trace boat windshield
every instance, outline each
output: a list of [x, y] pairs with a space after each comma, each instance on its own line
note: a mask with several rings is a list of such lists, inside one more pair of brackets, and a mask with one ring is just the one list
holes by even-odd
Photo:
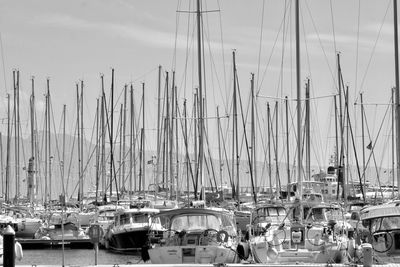
[[305, 218], [307, 222], [322, 222], [327, 221], [327, 218], [325, 212], [325, 208], [313, 208], [311, 209], [305, 208], [304, 213]]
[[254, 222], [256, 223], [260, 223], [264, 221], [266, 221], [279, 224], [283, 222], [283, 221], [286, 217], [286, 210], [282, 207], [264, 207], [266, 208], [261, 208], [257, 209], [256, 213], [258, 214], [252, 216], [254, 216]]
[[221, 224], [217, 216], [211, 215], [183, 215], [175, 217], [171, 223], [171, 230], [178, 231], [184, 230], [188, 231], [193, 230], [197, 230], [214, 229], [219, 230], [220, 228], [220, 224]]
[[205, 230], [207, 229], [224, 230], [228, 232], [228, 234], [233, 235], [236, 233], [235, 229], [234, 222], [225, 216], [221, 216], [221, 218], [213, 214], [182, 214], [184, 215], [179, 215], [173, 218], [170, 225], [171, 230], [177, 231], [181, 231], [183, 230], [188, 231]]
[[400, 229], [400, 216], [393, 216], [391, 217], [384, 217], [373, 219], [371, 223], [371, 228], [372, 232], [381, 231], [385, 231], [389, 230]]

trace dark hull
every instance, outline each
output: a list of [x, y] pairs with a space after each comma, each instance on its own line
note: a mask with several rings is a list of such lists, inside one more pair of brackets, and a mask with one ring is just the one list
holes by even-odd
[[139, 230], [125, 231], [112, 234], [112, 235], [109, 239], [109, 248], [116, 251], [123, 252], [135, 251], [140, 250], [143, 246], [147, 245], [149, 229], [141, 229]]

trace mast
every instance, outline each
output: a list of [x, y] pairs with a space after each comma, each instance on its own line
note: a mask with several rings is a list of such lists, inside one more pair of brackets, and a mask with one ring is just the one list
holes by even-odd
[[78, 186], [79, 184], [78, 191], [78, 199], [79, 205], [81, 202], [81, 190], [82, 190], [81, 186], [81, 182], [80, 182], [82, 178], [81, 167], [80, 169], [81, 164], [80, 163], [82, 159], [81, 160], [81, 155], [80, 151], [81, 151], [80, 145], [81, 147], [80, 136], [80, 110], [79, 91], [79, 85], [80, 84], [76, 83], [77, 104], [77, 135], [78, 143], [77, 141], [78, 149], [77, 148], [78, 156]]
[[145, 84], [143, 81], [142, 86], [142, 93], [143, 103], [142, 108], [143, 106], [142, 114], [143, 118], [142, 119], [142, 159], [143, 163], [142, 176], [142, 180], [143, 188], [144, 192], [146, 192], [145, 187], [145, 169], [146, 165], [145, 140]]
[[275, 146], [275, 156], [276, 178], [277, 198], [279, 199], [280, 194], [281, 190], [281, 186], [280, 179], [279, 171], [278, 152], [279, 145], [278, 134], [278, 128], [279, 130], [278, 124], [279, 120], [278, 122], [279, 115], [278, 117], [278, 101], [276, 101], [275, 104], [275, 115], [276, 113], [275, 124], [276, 129], [275, 136], [275, 141], [276, 139]]
[[34, 77], [32, 77], [31, 80], [32, 91], [30, 99], [30, 104], [31, 134], [31, 156], [29, 160], [28, 169], [28, 184], [27, 197], [30, 203], [32, 203], [34, 199], [34, 190], [35, 158], [35, 139], [34, 134], [35, 136], [34, 128], [35, 120], [34, 122], [35, 116], [35, 105], [34, 84]]
[[124, 102], [123, 107], [124, 107], [123, 111], [122, 138], [122, 157], [121, 161], [122, 167], [122, 184], [120, 184], [120, 186], [122, 189], [122, 190], [126, 191], [125, 184], [125, 168], [126, 148], [126, 118], [127, 108], [126, 110], [127, 104], [127, 86], [125, 83], [124, 92]]
[[[258, 191], [257, 172], [257, 167], [256, 146], [256, 131], [255, 122], [256, 124], [255, 117], [255, 109], [256, 101], [254, 91], [254, 73], [251, 73], [251, 147], [252, 151], [251, 156], [251, 161], [253, 173], [254, 186], [253, 191], [255, 197], [254, 198], [255, 203], [257, 202], [257, 198], [256, 197], [259, 190]], [[218, 133], [219, 135], [219, 131], [218, 129]]]
[[[289, 147], [289, 125], [288, 103], [288, 98], [289, 97], [285, 96], [285, 100], [286, 120], [286, 144], [287, 170], [287, 186], [288, 184], [288, 187], [291, 182], [290, 172], [290, 168]], [[288, 193], [287, 198], [289, 201], [290, 197], [290, 193], [288, 189]]]
[[[360, 93], [361, 111], [361, 122], [362, 140], [362, 154], [363, 172], [363, 176], [365, 180], [365, 172], [366, 168], [365, 163], [365, 146], [364, 129], [364, 110], [363, 97], [363, 93]], [[365, 185], [365, 181], [364, 179], [364, 183]], [[393, 169], [394, 171], [394, 168]]]
[[[110, 110], [111, 116], [110, 114], [111, 120], [109, 133], [110, 141], [110, 179], [109, 181], [110, 199], [111, 201], [112, 191], [112, 182], [114, 177], [113, 168], [114, 161], [113, 156], [114, 156], [113, 145], [113, 123], [114, 101], [114, 69], [112, 69], [112, 73], [111, 90], [111, 102], [110, 106], [111, 112]], [[118, 199], [118, 194], [117, 197]]]
[[391, 129], [392, 135], [392, 173], [391, 171], [392, 177], [392, 199], [394, 199], [395, 177], [394, 171], [395, 169], [395, 126], [394, 128], [395, 123], [395, 119], [396, 109], [394, 103], [395, 99], [395, 88], [392, 88], [392, 97], [391, 101], [392, 107], [392, 125]]
[[[303, 191], [302, 184], [302, 163], [301, 142], [302, 138], [301, 129], [301, 87], [300, 80], [301, 76], [300, 61], [300, 43], [299, 20], [299, 0], [296, 0], [295, 4], [296, 38], [296, 75], [297, 97], [297, 154], [298, 152], [297, 159], [298, 163], [297, 167], [298, 183], [299, 195], [300, 203], [302, 200]], [[300, 208], [300, 222], [304, 221], [303, 220], [303, 210], [304, 209]]]
[[[239, 160], [239, 152], [238, 137], [238, 133], [237, 112], [237, 87], [236, 80], [237, 76], [236, 67], [235, 55], [235, 51], [233, 51], [233, 80], [234, 78], [233, 85], [233, 136], [233, 140], [234, 144], [233, 151], [237, 152], [236, 153], [235, 156], [236, 162], [236, 198], [238, 205], [238, 210], [240, 210], [240, 189]], [[233, 164], [233, 169], [235, 165], [235, 164]]]
[[223, 187], [223, 169], [222, 167], [223, 165], [221, 151], [221, 146], [220, 122], [219, 110], [219, 106], [217, 106], [217, 124], [218, 142], [218, 150], [219, 164], [219, 168], [220, 182], [221, 188], [222, 200], [224, 200]]
[[[66, 192], [65, 191], [65, 148], [66, 126], [66, 106], [64, 103], [63, 108], [63, 134], [62, 153], [62, 167], [61, 172], [62, 184], [62, 188], [63, 200], [65, 201]], [[96, 196], [96, 200], [97, 202], [97, 198]], [[96, 164], [97, 166], [99, 165], [97, 164]]]
[[396, 168], [397, 179], [398, 195], [400, 198], [400, 105], [399, 101], [400, 97], [399, 89], [400, 91], [399, 84], [399, 64], [398, 41], [398, 35], [397, 12], [397, 0], [393, 0], [394, 18], [394, 41], [395, 63], [395, 70], [396, 92], [395, 96], [396, 112], [396, 144], [397, 158], [396, 156], [397, 162], [397, 170]]
[[105, 114], [105, 107], [106, 103], [105, 103], [104, 82], [104, 76], [105, 75], [101, 74], [101, 92], [102, 90], [101, 99], [101, 111], [100, 118], [101, 142], [100, 144], [101, 148], [100, 157], [101, 157], [100, 161], [101, 167], [101, 180], [103, 198], [106, 194], [106, 172], [105, 151], [105, 138], [106, 130], [104, 118]]
[[133, 199], [132, 198], [133, 183], [132, 185], [133, 180], [132, 178], [133, 176], [132, 172], [133, 170], [133, 161], [135, 160], [133, 156], [133, 152], [135, 148], [134, 145], [134, 117], [133, 106], [134, 108], [133, 101], [133, 86], [131, 83], [130, 94], [130, 147], [130, 165], [129, 170], [130, 168], [129, 175], [129, 200]]
[[[161, 73], [162, 69], [160, 64], [158, 70], [158, 83], [157, 102], [157, 142], [156, 167], [156, 182], [154, 183], [158, 184], [159, 180], [160, 170], [160, 161], [161, 141], [161, 130], [160, 119], [162, 115], [161, 112]], [[156, 191], [157, 192], [158, 190], [158, 185]]]
[[19, 189], [20, 180], [19, 173], [19, 129], [18, 124], [19, 108], [18, 103], [19, 105], [19, 72], [18, 70], [13, 72], [14, 80], [14, 123], [15, 137], [14, 135], [15, 143], [15, 175], [16, 179], [15, 180], [15, 197], [14, 201], [17, 201], [20, 194]]
[[100, 119], [101, 109], [100, 105], [101, 105], [100, 101], [97, 97], [96, 104], [96, 153], [96, 164], [95, 162], [96, 167], [96, 171], [95, 178], [96, 176], [95, 191], [96, 210], [97, 212], [98, 194], [99, 190], [100, 170], [99, 171], [100, 165], [100, 152], [101, 154], [100, 147], [100, 141], [101, 143], [100, 136], [101, 127], [100, 124]]
[[271, 191], [271, 195], [272, 197], [273, 189], [272, 180], [272, 176], [271, 155], [271, 124], [270, 117], [271, 119], [270, 113], [270, 109], [269, 102], [267, 102], [267, 124], [268, 146], [268, 170], [269, 186]]
[[201, 181], [201, 191], [200, 191], [202, 195], [201, 199], [205, 199], [204, 183], [203, 168], [203, 153], [204, 155], [203, 148], [203, 133], [204, 129], [203, 124], [204, 124], [203, 119], [204, 114], [203, 113], [203, 105], [201, 104], [203, 96], [202, 79], [202, 37], [201, 39], [202, 34], [201, 30], [202, 22], [202, 17], [200, 0], [197, 0], [197, 38], [198, 68], [198, 98], [200, 99], [199, 112], [199, 145], [199, 154], [198, 152], [199, 158], [198, 171]]
[[310, 180], [311, 175], [310, 162], [311, 149], [310, 140], [310, 80], [309, 78], [307, 79], [305, 97], [306, 119], [305, 123], [306, 123], [306, 170], [306, 180]]
[[7, 140], [7, 144], [6, 163], [6, 173], [5, 192], [5, 202], [8, 203], [9, 203], [10, 199], [9, 200], [10, 190], [10, 184], [9, 186], [10, 178], [10, 153], [11, 135], [10, 112], [10, 94], [7, 94]]
[[[84, 148], [84, 141], [83, 143], [84, 135], [84, 125], [83, 118], [84, 120], [83, 103], [83, 92], [84, 84], [83, 80], [81, 80], [81, 84], [80, 101], [80, 113], [81, 132], [81, 136], [79, 140], [78, 138], [78, 142], [82, 142], [81, 143], [80, 149], [81, 147], [80, 154], [80, 172], [81, 174], [79, 182], [80, 182], [80, 197], [81, 203], [80, 207], [82, 210], [83, 201], [84, 185], [83, 181], [84, 177], [84, 171], [83, 164], [84, 156], [83, 152]], [[78, 129], [79, 131], [79, 126]]]
[[[341, 72], [340, 59], [340, 55], [341, 54], [337, 53], [337, 57], [338, 79], [339, 101], [339, 116], [340, 138], [340, 142], [341, 146], [340, 150], [339, 171], [339, 177], [338, 186], [341, 182], [343, 191], [342, 193], [344, 200], [344, 201], [346, 205], [347, 196], [345, 191], [346, 185], [345, 187], [346, 182], [345, 175], [345, 164], [344, 159], [345, 161], [344, 144], [344, 123], [342, 107], [342, 81]], [[339, 198], [339, 189], [338, 192], [338, 197], [336, 198]]]

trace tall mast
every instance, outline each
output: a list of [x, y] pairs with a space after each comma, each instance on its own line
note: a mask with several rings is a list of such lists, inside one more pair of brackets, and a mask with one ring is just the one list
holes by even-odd
[[[240, 185], [239, 180], [240, 182], [239, 167], [239, 155], [238, 134], [237, 113], [237, 86], [236, 82], [237, 77], [236, 66], [235, 55], [235, 51], [233, 51], [233, 80], [234, 78], [233, 85], [233, 133], [234, 131], [233, 139], [234, 145], [233, 149], [236, 153], [235, 155], [236, 163], [236, 199], [238, 204], [238, 208], [240, 211]], [[233, 168], [234, 166], [235, 164], [233, 164]]]
[[269, 185], [272, 195], [273, 190], [272, 179], [272, 175], [271, 156], [271, 124], [270, 107], [269, 102], [267, 102], [267, 129], [268, 141], [267, 145], [268, 149], [268, 171]]
[[14, 123], [15, 137], [14, 135], [15, 143], [15, 178], [16, 176], [15, 183], [15, 201], [17, 200], [20, 194], [19, 191], [19, 134], [18, 119], [19, 111], [18, 113], [19, 107], [18, 105], [19, 101], [18, 102], [19, 94], [19, 72], [18, 70], [13, 72], [14, 80]]
[[254, 91], [254, 73], [251, 73], [251, 153], [251, 161], [253, 173], [254, 186], [253, 190], [254, 196], [254, 201], [257, 202], [258, 185], [257, 178], [257, 167], [256, 146], [256, 130], [255, 123], [256, 125], [255, 116], [256, 101]]
[[130, 146], [129, 144], [130, 150], [130, 165], [129, 170], [130, 168], [129, 175], [129, 200], [133, 199], [132, 198], [132, 194], [133, 186], [132, 187], [133, 178], [132, 180], [133, 174], [133, 161], [135, 160], [133, 156], [134, 149], [134, 125], [133, 98], [133, 86], [131, 83], [130, 94]]
[[[114, 177], [113, 168], [114, 161], [113, 156], [114, 152], [113, 149], [113, 123], [114, 101], [114, 69], [112, 69], [112, 73], [111, 90], [111, 102], [110, 106], [111, 112], [110, 110], [111, 116], [110, 114], [111, 120], [109, 133], [110, 141], [110, 179], [109, 181], [110, 199], [111, 201], [112, 191], [112, 182]], [[118, 194], [117, 197], [118, 199]]]
[[[62, 180], [62, 190], [63, 198], [64, 200], [66, 195], [65, 188], [65, 146], [66, 128], [66, 106], [64, 103], [63, 108], [63, 131], [62, 156], [62, 175], [61, 173]], [[96, 200], [97, 202], [97, 197]]]
[[126, 148], [126, 126], [127, 100], [127, 85], [125, 85], [124, 90], [124, 103], [123, 107], [124, 107], [123, 111], [123, 115], [122, 140], [122, 157], [121, 161], [122, 167], [122, 184], [119, 186], [125, 191], [126, 191], [125, 184], [125, 168]]
[[[342, 83], [341, 70], [340, 59], [340, 55], [341, 54], [337, 53], [337, 57], [338, 79], [339, 101], [339, 116], [340, 138], [340, 146], [341, 144], [340, 150], [339, 171], [339, 177], [341, 177], [341, 181], [338, 181], [338, 184], [342, 183], [342, 190], [343, 190], [342, 194], [344, 198], [345, 203], [346, 202], [347, 196], [345, 190], [346, 186], [345, 185], [346, 183], [345, 166], [344, 137], [344, 126], [342, 98]], [[339, 189], [338, 191], [338, 199], [339, 197]]]
[[10, 152], [11, 136], [10, 111], [10, 94], [7, 94], [7, 111], [8, 109], [7, 118], [7, 144], [6, 163], [6, 183], [5, 188], [6, 186], [5, 195], [5, 201], [8, 203], [10, 199], [9, 200], [10, 192], [10, 184], [9, 186], [10, 178]]
[[399, 66], [398, 39], [398, 35], [397, 12], [397, 0], [393, 0], [394, 18], [394, 41], [395, 63], [395, 70], [396, 92], [395, 96], [396, 114], [396, 142], [397, 158], [396, 156], [397, 162], [397, 167], [396, 171], [397, 177], [398, 195], [400, 198], [400, 105], [399, 101], [400, 97], [399, 89], [400, 91], [399, 84]]
[[[160, 120], [162, 116], [161, 111], [161, 73], [162, 69], [160, 64], [158, 70], [158, 83], [157, 102], [157, 142], [156, 167], [156, 181], [157, 185], [159, 181], [160, 167], [160, 161], [161, 141], [161, 127]], [[157, 188], [158, 190], [158, 185]]]
[[[392, 125], [391, 129], [392, 137], [392, 173], [391, 171], [392, 179], [392, 199], [394, 199], [395, 189], [394, 191], [395, 185], [395, 176], [394, 172], [395, 168], [395, 129], [395, 117], [396, 111], [395, 102], [395, 88], [392, 88], [392, 96], [391, 101], [392, 107], [391, 112], [392, 110]], [[364, 147], [364, 142], [363, 145]]]
[[[297, 97], [297, 159], [297, 170], [298, 180], [299, 198], [301, 202], [302, 200], [303, 191], [302, 184], [302, 163], [301, 142], [302, 138], [301, 129], [301, 87], [300, 80], [301, 76], [300, 61], [300, 43], [299, 20], [299, 0], [296, 0], [295, 6], [296, 36], [296, 75]], [[303, 210], [304, 209], [300, 208], [300, 221], [303, 222]]]
[[[81, 84], [80, 101], [80, 113], [81, 132], [81, 136], [79, 141], [81, 142], [81, 149], [80, 154], [81, 159], [80, 164], [81, 173], [80, 182], [80, 198], [83, 205], [84, 182], [83, 184], [84, 174], [84, 170], [83, 166], [84, 154], [83, 155], [84, 147], [84, 141], [83, 143], [84, 137], [84, 125], [83, 118], [84, 120], [83, 103], [83, 89], [84, 85], [83, 80], [81, 80]], [[82, 209], [82, 204], [81, 207]]]
[[145, 192], [146, 192], [145, 183], [146, 156], [145, 149], [145, 84], [143, 81], [142, 86], [142, 96], [143, 100], [142, 109], [143, 107], [142, 114], [143, 118], [142, 119], [142, 159], [143, 163], [142, 176], [142, 187], [144, 191]]
[[203, 133], [204, 129], [203, 124], [204, 124], [203, 119], [204, 114], [203, 113], [203, 108], [202, 101], [203, 97], [202, 78], [202, 31], [201, 33], [202, 20], [201, 5], [200, 0], [197, 0], [197, 38], [198, 68], [198, 98], [200, 99], [199, 112], [199, 151], [198, 155], [199, 165], [198, 163], [199, 173], [198, 171], [201, 181], [201, 189], [202, 199], [205, 199], [204, 183], [203, 170]]
[[310, 152], [311, 148], [310, 141], [310, 79], [307, 79], [305, 97], [306, 119], [305, 123], [306, 129], [306, 179], [310, 180], [311, 171], [310, 168], [310, 157], [311, 153]]
[[34, 199], [34, 185], [35, 163], [35, 134], [34, 130], [35, 120], [35, 105], [34, 84], [34, 77], [32, 77], [31, 80], [32, 91], [30, 99], [31, 127], [31, 158], [29, 159], [28, 170], [28, 183], [27, 198], [29, 199], [30, 203], [32, 203]]
[[80, 136], [80, 110], [79, 91], [79, 85], [80, 84], [76, 83], [77, 104], [77, 135], [78, 143], [77, 141], [78, 149], [77, 148], [78, 156], [78, 186], [79, 184], [78, 191], [78, 197], [79, 205], [81, 202], [81, 192], [82, 188], [81, 187], [81, 183], [82, 175], [80, 165], [81, 167], [80, 161], [81, 163], [81, 155], [80, 151], [81, 151], [80, 145], [81, 147]]
[[218, 147], [219, 165], [220, 185], [221, 186], [220, 189], [222, 195], [222, 199], [224, 199], [223, 192], [223, 167], [222, 169], [223, 164], [222, 162], [221, 147], [220, 124], [219, 107], [218, 105], [217, 107], [217, 124], [218, 142]]
[[105, 108], [106, 102], [105, 104], [104, 83], [104, 76], [105, 75], [101, 74], [101, 88], [102, 92], [101, 97], [101, 106], [100, 119], [101, 139], [100, 145], [101, 147], [100, 157], [101, 171], [101, 181], [103, 197], [106, 195], [106, 181], [105, 177], [106, 172], [105, 155], [105, 138], [106, 130], [104, 118], [105, 114]]
[[[361, 111], [361, 122], [362, 140], [362, 162], [363, 170], [362, 174], [364, 178], [365, 176], [365, 172], [366, 168], [365, 163], [365, 146], [364, 129], [364, 110], [363, 97], [363, 93], [360, 93]], [[392, 99], [393, 101], [393, 98]], [[393, 169], [394, 171], [394, 168]], [[365, 181], [364, 182], [365, 184]]]
[[[291, 182], [290, 171], [290, 166], [289, 147], [289, 124], [288, 104], [288, 98], [289, 97], [285, 96], [285, 100], [286, 120], [286, 147], [287, 173], [287, 184], [288, 186]], [[290, 195], [288, 191], [288, 195], [287, 197], [288, 201], [290, 199]]]
[[52, 159], [51, 150], [51, 112], [50, 99], [51, 99], [49, 87], [49, 79], [47, 79], [47, 92], [48, 96], [47, 100], [48, 110], [47, 117], [48, 115], [48, 122], [47, 127], [48, 127], [47, 131], [48, 135], [48, 148], [49, 166], [49, 199], [51, 204], [52, 196], [52, 174], [51, 163]]
[[275, 126], [276, 130], [275, 131], [275, 156], [276, 178], [277, 197], [278, 198], [279, 198], [281, 189], [280, 177], [279, 172], [278, 152], [279, 145], [278, 134], [278, 128], [279, 130], [278, 124], [279, 120], [278, 107], [278, 101], [276, 101], [275, 104], [275, 115], [276, 113], [275, 122]]

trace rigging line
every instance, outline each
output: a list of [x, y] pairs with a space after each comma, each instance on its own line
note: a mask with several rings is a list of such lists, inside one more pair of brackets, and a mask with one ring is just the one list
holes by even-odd
[[[258, 58], [257, 71], [257, 75], [256, 88], [259, 88], [260, 70], [261, 59], [262, 49], [263, 30], [264, 19], [265, 11], [265, 0], [263, 0], [262, 5], [262, 13], [260, 29], [260, 36], [259, 45]], [[285, 4], [286, 2], [286, 0], [285, 0]], [[257, 92], [256, 96], [258, 94]]]
[[[312, 100], [326, 98], [330, 98], [334, 96], [336, 96], [339, 94], [332, 94], [330, 95], [322, 96], [312, 97], [308, 98], [308, 100]], [[278, 97], [268, 96], [259, 95], [256, 97], [269, 99], [284, 100], [282, 101], [286, 100], [286, 98], [282, 98]], [[294, 101], [294, 102], [298, 101], [298, 99], [292, 98], [287, 98], [288, 101]], [[301, 101], [305, 101], [306, 99], [304, 98], [302, 99], [299, 100]]]
[[[187, 81], [188, 77], [187, 74], [188, 72], [190, 48], [193, 45], [194, 41], [194, 30], [190, 31], [190, 27], [191, 23], [190, 22], [192, 18], [194, 21], [194, 17], [190, 13], [187, 18], [186, 35], [185, 58], [184, 64], [183, 71], [183, 75], [180, 88], [183, 88], [184, 96], [185, 100], [187, 97], [185, 88], [187, 87]], [[189, 1], [189, 10], [191, 7], [191, 1]], [[193, 28], [195, 28], [195, 23], [193, 23]], [[192, 35], [190, 35], [190, 32], [192, 32]]]
[[178, 30], [179, 20], [180, 16], [180, 12], [177, 11], [180, 9], [181, 4], [181, 0], [178, 0], [177, 7], [177, 9], [175, 21], [175, 33], [174, 46], [173, 55], [172, 64], [171, 68], [174, 69], [176, 68], [176, 62], [177, 48]]
[[[221, 92], [221, 83], [218, 77], [219, 77], [216, 66], [215, 61], [213, 56], [211, 47], [210, 42], [211, 44], [210, 39], [208, 35], [205, 35], [209, 38], [207, 38], [208, 42], [208, 47], [210, 58], [210, 62], [213, 70], [214, 70], [216, 81], [217, 79], [218, 88], [220, 89], [219, 92]], [[226, 112], [228, 104], [227, 103], [227, 98], [222, 95], [221, 93], [221, 98]], [[217, 98], [215, 95], [215, 90], [212, 90], [213, 95], [214, 99], [218, 99]], [[212, 79], [213, 84], [214, 86], [214, 79]], [[222, 66], [224, 66], [223, 68], [225, 71], [225, 65]], [[224, 55], [223, 51], [222, 50], [222, 55]], [[227, 95], [227, 91], [225, 90], [226, 95]], [[207, 21], [207, 27], [208, 25], [208, 19]], [[224, 74], [225, 76], [225, 72], [224, 70]]]
[[[376, 163], [376, 157], [375, 159], [374, 149], [376, 145], [378, 138], [380, 135], [381, 129], [382, 131], [384, 121], [387, 115], [389, 110], [389, 105], [386, 109], [385, 113], [379, 128], [378, 133], [374, 141], [373, 145], [371, 149], [371, 152], [368, 159], [366, 166], [367, 166], [370, 160], [370, 159], [372, 155], [375, 165], [375, 167], [378, 183], [381, 188], [381, 184], [379, 174], [378, 167]], [[364, 112], [365, 122], [367, 130], [368, 136], [370, 139], [371, 141], [371, 136], [367, 120], [366, 115], [364, 110]], [[363, 176], [365, 176], [365, 169], [363, 172]], [[383, 198], [383, 194], [381, 190], [382, 196]]]
[[391, 2], [389, 1], [385, 14], [379, 29], [378, 34], [373, 47], [365, 72], [361, 83], [360, 88], [363, 88], [363, 85], [365, 81], [367, 74], [368, 71], [372, 60], [373, 55], [374, 55], [377, 44], [386, 18]]
[[361, 0], [359, 0], [358, 3], [358, 8], [357, 25], [357, 32], [356, 49], [356, 58], [355, 75], [355, 89], [354, 94], [355, 92], [355, 97], [353, 98], [357, 98], [357, 89], [358, 82], [358, 68], [359, 50], [359, 43], [360, 25], [360, 14], [361, 4]]
[[[225, 52], [224, 46], [222, 22], [222, 19], [221, 12], [219, 12], [220, 30], [221, 45], [222, 57], [223, 72], [224, 82], [225, 95], [228, 95], [227, 78], [225, 64], [226, 66], [225, 55], [224, 50]], [[220, 2], [220, 0], [217, 0], [218, 8], [219, 9], [221, 9]], [[226, 102], [225, 104], [225, 111], [227, 111], [227, 107], [228, 105]]]
[[322, 41], [319, 33], [316, 26], [315, 22], [313, 18], [312, 13], [308, 4], [306, 0], [305, 2], [306, 6], [308, 11], [309, 17], [310, 18], [315, 32], [316, 32], [319, 44], [320, 44], [323, 54], [331, 75], [332, 76], [332, 80], [335, 81], [335, 77], [334, 72], [333, 72], [328, 59], [327, 54], [322, 43]]
[[272, 58], [272, 56], [276, 47], [278, 41], [279, 35], [282, 29], [284, 20], [282, 20], [276, 35], [273, 46], [271, 50], [271, 52], [268, 58], [266, 67], [265, 68], [262, 77], [263, 77], [260, 84], [258, 85], [257, 86], [258, 89], [256, 95], [258, 95], [261, 89], [262, 84], [266, 75], [266, 73], [267, 71]]
[[334, 42], [334, 50], [335, 54], [337, 52], [336, 41], [335, 31], [334, 22], [333, 9], [332, 0], [330, 0], [330, 6], [331, 16], [332, 30]]
[[[388, 111], [390, 107], [389, 105], [386, 109], [384, 116], [381, 123], [376, 137], [373, 144], [372, 149], [372, 151], [375, 147], [382, 128], [382, 126], [387, 115]], [[371, 135], [368, 124], [367, 117], [364, 109], [364, 113], [363, 114], [367, 130], [368, 136], [370, 139], [371, 141]], [[369, 158], [366, 164], [367, 167], [371, 156], [371, 153], [369, 157]], [[364, 171], [365, 173], [365, 170]]]

